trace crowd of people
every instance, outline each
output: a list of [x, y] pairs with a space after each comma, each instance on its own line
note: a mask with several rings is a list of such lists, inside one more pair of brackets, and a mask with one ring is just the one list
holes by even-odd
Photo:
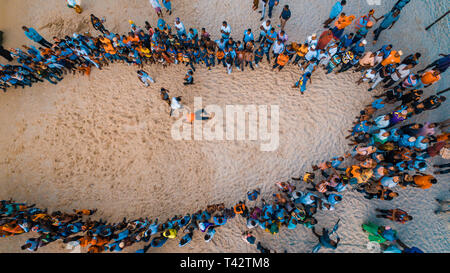
[[[238, 215], [246, 218], [247, 225], [242, 237], [245, 242], [256, 245], [261, 252], [271, 252], [257, 241], [252, 229], [260, 229], [275, 235], [281, 228], [294, 229], [299, 225], [310, 228], [319, 241], [313, 252], [317, 252], [322, 247], [337, 249], [340, 239], [331, 240], [330, 235], [337, 234], [338, 224], [330, 231], [324, 227], [320, 236], [314, 228], [318, 221], [314, 216], [317, 211], [332, 211], [342, 200], [344, 190], [355, 190], [363, 194], [366, 199], [392, 200], [398, 196], [397, 189], [411, 187], [427, 189], [439, 181], [430, 173], [428, 158], [439, 156], [449, 160], [449, 133], [444, 130], [450, 125], [449, 121], [418, 123], [407, 121], [417, 115], [440, 107], [446, 98], [436, 94], [423, 99], [423, 89], [439, 81], [449, 65], [450, 56], [446, 54], [417, 73], [412, 72], [419, 64], [420, 52], [402, 58], [403, 52], [388, 44], [373, 52], [366, 50], [368, 32], [380, 20], [384, 19], [374, 33], [374, 45], [384, 29], [392, 28], [409, 0], [399, 0], [390, 12], [379, 18], [375, 18], [375, 9], [358, 18], [344, 13], [345, 0], [339, 1], [333, 6], [329, 18], [324, 23], [325, 30], [320, 35], [312, 34], [302, 43], [290, 42], [284, 28], [291, 15], [290, 7], [285, 4], [280, 15], [280, 30], [273, 26], [271, 20], [273, 9], [280, 1], [262, 0], [262, 22], [257, 40], [251, 29], [244, 31], [242, 40], [233, 40], [231, 28], [225, 20], [220, 29], [220, 39], [213, 41], [206, 29], [186, 28], [180, 18], [176, 18], [173, 27], [164, 21], [159, 1], [153, 0], [152, 4], [159, 17], [156, 28], [145, 22], [143, 29], [130, 20], [130, 31], [125, 36], [110, 32], [104, 25], [104, 21], [91, 14], [92, 26], [102, 34], [97, 37], [89, 33], [76, 34], [62, 38], [53, 37], [53, 43], [48, 42], [35, 29], [24, 26], [25, 35], [41, 47], [27, 46], [7, 51], [20, 65], [1, 65], [0, 86], [5, 92], [8, 87], [29, 86], [36, 82], [46, 80], [54, 84], [61, 80], [64, 74], [80, 72], [89, 75], [92, 66], [100, 69], [110, 63], [121, 62], [138, 67], [138, 76], [145, 86], [150, 86], [155, 80], [141, 68], [148, 63], [165, 65], [182, 64], [190, 67], [184, 79], [184, 85], [194, 84], [193, 76], [197, 65], [204, 65], [209, 69], [222, 64], [230, 74], [235, 69], [242, 71], [249, 66], [253, 70], [266, 59], [273, 69], [281, 70], [287, 65], [300, 66], [302, 74], [293, 87], [304, 93], [314, 71], [321, 67], [328, 73], [341, 73], [351, 70], [362, 75], [356, 84], [372, 83], [368, 91], [372, 91], [383, 81], [384, 92], [374, 96], [374, 101], [361, 112], [347, 138], [352, 149], [349, 154], [312, 166], [312, 171], [290, 181], [276, 183], [277, 191], [273, 196], [273, 201], [259, 200], [260, 190], [256, 189], [247, 193], [247, 201], [241, 201], [230, 209], [219, 203], [191, 214], [176, 216], [162, 223], [144, 218], [112, 224], [84, 218], [93, 214], [94, 210], [83, 210], [68, 214], [60, 212], [48, 213], [44, 210], [11, 201], [1, 201], [0, 233], [3, 238], [35, 230], [40, 237], [28, 240], [22, 249], [34, 250], [56, 240], [87, 247], [89, 252], [119, 251], [138, 242], [147, 242], [146, 246], [137, 252], [146, 252], [151, 247], [161, 247], [168, 240], [180, 237], [179, 246], [185, 246], [192, 241], [194, 231], [202, 231], [206, 242], [212, 241], [217, 228]], [[378, 217], [403, 224], [414, 219], [405, 210], [397, 209], [377, 209]], [[160, 97], [178, 110], [181, 97], [175, 97], [171, 100], [167, 90], [162, 88]], [[376, 237], [389, 232], [389, 228], [372, 227], [370, 223], [362, 228]], [[354, 24], [356, 33], [346, 33], [347, 27]], [[440, 169], [434, 175], [449, 173], [449, 169]], [[167, 12], [171, 12], [170, 1], [164, 1]], [[253, 9], [258, 10], [259, 1], [253, 1]], [[269, 19], [264, 20], [267, 6]], [[434, 166], [448, 168], [448, 164]], [[328, 27], [334, 21], [334, 28]]]

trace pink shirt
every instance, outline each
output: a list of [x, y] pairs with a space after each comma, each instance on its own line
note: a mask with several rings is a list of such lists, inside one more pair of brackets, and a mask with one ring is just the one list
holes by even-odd
[[435, 133], [435, 128], [431, 128], [429, 127], [430, 123], [428, 122], [427, 121], [421, 129], [420, 129], [418, 134], [419, 136], [434, 135]]

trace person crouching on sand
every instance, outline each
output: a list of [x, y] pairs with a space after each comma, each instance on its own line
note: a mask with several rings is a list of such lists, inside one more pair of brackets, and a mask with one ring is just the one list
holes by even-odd
[[147, 87], [149, 87], [149, 83], [155, 83], [155, 82], [152, 77], [149, 76], [146, 72], [142, 70], [138, 70], [137, 72], [138, 76], [142, 83]]
[[189, 70], [186, 74], [184, 78], [184, 83], [182, 84], [186, 85], [189, 85], [194, 84], [193, 71], [191, 70]]

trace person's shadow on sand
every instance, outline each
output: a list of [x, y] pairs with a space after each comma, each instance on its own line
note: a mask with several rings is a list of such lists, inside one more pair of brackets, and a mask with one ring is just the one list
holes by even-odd
[[211, 115], [207, 113], [204, 109], [202, 109], [195, 112], [195, 119], [198, 120], [208, 120], [214, 117], [214, 115]]

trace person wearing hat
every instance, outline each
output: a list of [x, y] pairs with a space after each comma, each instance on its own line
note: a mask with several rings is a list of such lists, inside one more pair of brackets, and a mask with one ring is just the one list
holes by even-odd
[[311, 45], [309, 49], [308, 53], [305, 54], [305, 58], [306, 62], [310, 62], [311, 60], [316, 59], [318, 58], [318, 54], [319, 54], [318, 50], [316, 50], [316, 45]]
[[365, 46], [367, 45], [367, 41], [365, 40], [362, 41], [356, 45], [351, 48], [350, 51], [351, 51], [356, 55], [357, 55], [361, 56], [365, 51]]
[[375, 31], [374, 29], [374, 39], [373, 44], [376, 44], [381, 33], [383, 31], [387, 29], [391, 29], [393, 27], [400, 17], [400, 10], [396, 9], [392, 11], [379, 18], [375, 18], [376, 22], [384, 18], [384, 19], [380, 25]]
[[307, 43], [309, 47], [316, 46], [317, 46], [318, 42], [317, 35], [318, 34], [314, 33], [312, 35], [307, 37], [306, 43]]

